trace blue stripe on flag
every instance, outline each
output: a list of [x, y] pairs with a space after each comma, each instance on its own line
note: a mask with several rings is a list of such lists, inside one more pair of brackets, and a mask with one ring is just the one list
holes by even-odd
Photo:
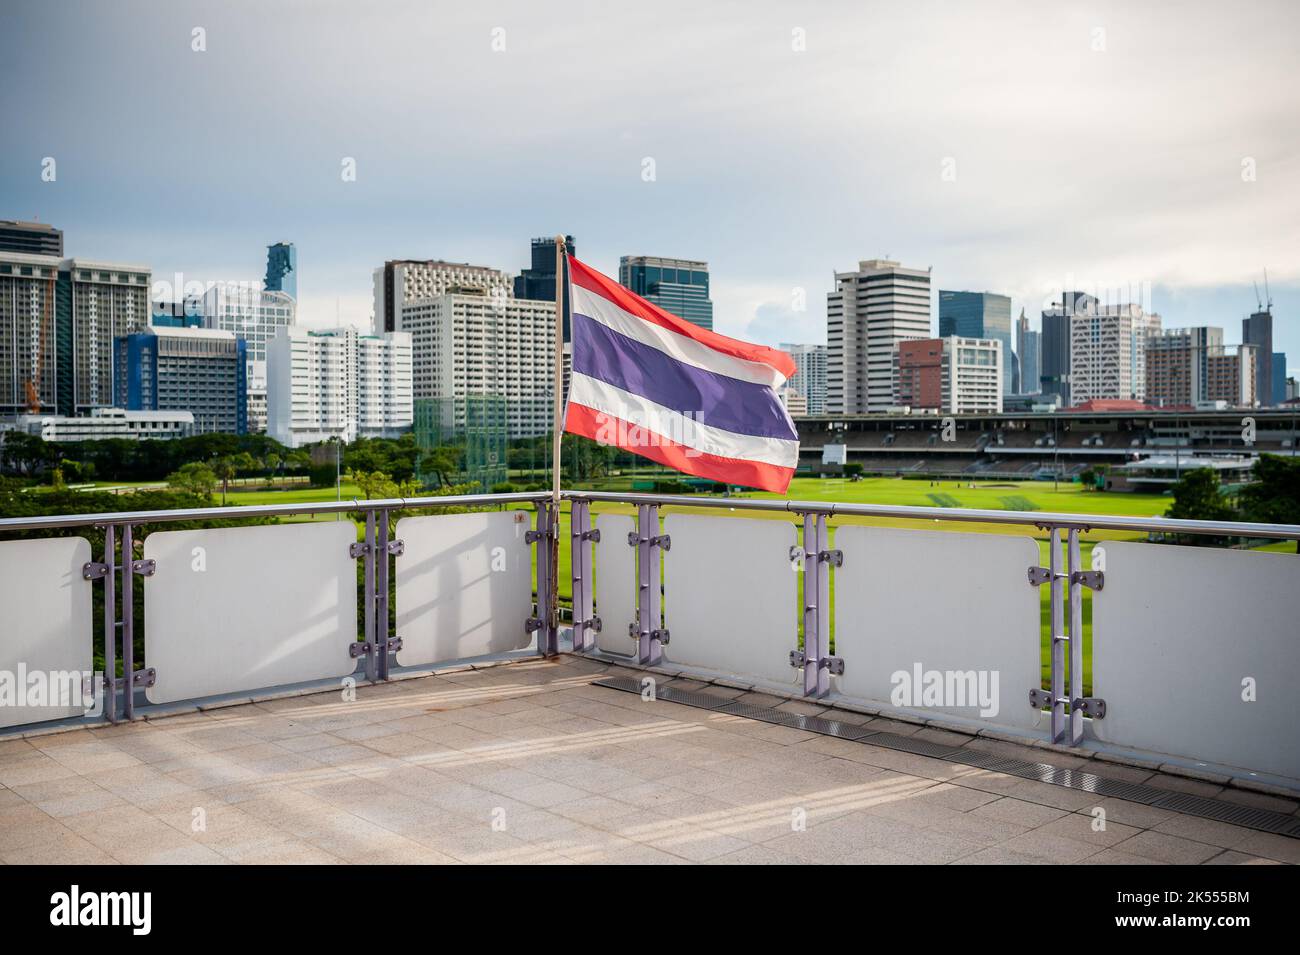
[[690, 415], [697, 423], [741, 434], [798, 440], [776, 392], [769, 387], [717, 374], [677, 360], [657, 349], [628, 337], [585, 315], [575, 312], [572, 316], [573, 371], [605, 382], [648, 399], [667, 408]]

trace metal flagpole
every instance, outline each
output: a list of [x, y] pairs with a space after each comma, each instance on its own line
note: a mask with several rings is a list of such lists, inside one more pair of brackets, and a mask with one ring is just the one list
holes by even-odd
[[551, 578], [549, 582], [551, 599], [550, 606], [549, 637], [554, 640], [557, 650], [559, 627], [558, 588], [559, 523], [561, 500], [561, 439], [563, 431], [562, 373], [563, 353], [563, 319], [565, 307], [565, 266], [566, 247], [564, 235], [557, 235], [555, 240], [556, 252], [556, 286], [555, 341], [553, 399], [552, 498], [551, 504], [552, 516], [550, 527], [552, 537], [550, 542], [552, 558], [550, 564]]

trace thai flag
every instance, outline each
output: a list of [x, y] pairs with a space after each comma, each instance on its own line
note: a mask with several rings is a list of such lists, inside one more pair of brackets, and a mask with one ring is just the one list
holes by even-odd
[[693, 476], [780, 493], [786, 492], [798, 460], [798, 435], [777, 391], [795, 371], [794, 361], [785, 352], [724, 337], [672, 315], [570, 256], [572, 372], [564, 430], [619, 447]]

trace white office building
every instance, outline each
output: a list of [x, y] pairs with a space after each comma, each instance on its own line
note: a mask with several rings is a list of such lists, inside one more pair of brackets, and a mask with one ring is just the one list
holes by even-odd
[[1085, 308], [1076, 307], [1070, 319], [1070, 403], [1076, 405], [1099, 399], [1145, 400], [1147, 377], [1146, 360], [1148, 335], [1160, 328], [1160, 316], [1147, 313], [1137, 304], [1103, 305], [1094, 301]]
[[900, 341], [930, 338], [930, 270], [903, 267], [897, 262], [877, 259], [861, 261], [856, 271], [835, 274], [835, 290], [827, 296], [827, 378], [826, 413], [847, 415], [886, 411], [894, 405], [893, 365], [895, 349]]
[[[801, 394], [805, 402], [805, 409], [800, 413], [808, 415], [820, 415], [825, 412], [827, 388], [827, 346], [818, 344], [799, 344], [788, 343], [780, 345], [780, 349], [791, 355], [796, 367], [796, 373], [787, 381], [787, 387]], [[791, 410], [792, 415], [797, 412]]]
[[410, 333], [413, 353], [414, 399], [430, 402], [439, 440], [453, 440], [470, 428], [504, 429], [508, 439], [545, 434], [551, 427], [555, 337], [555, 306], [554, 302], [514, 298], [511, 276], [500, 270], [454, 263], [405, 261], [389, 263], [375, 271], [376, 326]]
[[263, 290], [257, 283], [231, 283], [214, 284], [204, 295], [200, 307], [205, 327], [232, 332], [247, 342], [248, 431], [255, 432], [267, 431], [267, 359], [269, 346], [282, 328], [295, 326], [296, 320], [296, 302], [287, 292]]
[[48, 442], [70, 442], [115, 439], [139, 440], [180, 438], [194, 433], [195, 420], [192, 412], [177, 410], [128, 410], [112, 407], [97, 407], [80, 416], [62, 416], [54, 414], [26, 414], [16, 416], [8, 427], [37, 436]]
[[350, 327], [316, 332], [288, 324], [281, 327], [267, 349], [268, 434], [288, 447], [296, 447], [337, 438], [349, 443], [359, 437], [396, 437], [410, 429], [413, 420], [411, 342], [409, 334], [362, 335]]

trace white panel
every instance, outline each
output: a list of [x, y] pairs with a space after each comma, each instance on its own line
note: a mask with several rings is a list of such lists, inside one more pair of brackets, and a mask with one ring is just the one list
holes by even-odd
[[533, 612], [531, 547], [524, 537], [531, 526], [529, 513], [518, 511], [411, 517], [398, 521], [395, 536], [404, 541], [404, 552], [396, 561], [396, 626], [404, 645], [397, 658], [402, 666], [420, 665], [498, 653], [528, 647], [533, 639], [524, 626]]
[[[30, 676], [34, 671], [88, 674], [93, 664], [92, 639], [92, 586], [100, 586], [82, 578], [83, 565], [91, 560], [90, 544], [82, 537], [0, 542], [0, 669], [16, 691], [20, 665]], [[0, 708], [0, 728], [85, 714], [85, 706], [58, 707], [13, 705], [7, 700]], [[80, 679], [73, 685], [69, 676], [68, 686], [72, 692], [80, 692]]]
[[145, 578], [145, 660], [157, 673], [157, 683], [146, 691], [150, 702], [163, 703], [349, 675], [357, 664], [348, 651], [358, 632], [356, 560], [347, 553], [357, 538], [356, 526], [349, 520], [282, 525], [157, 532], [145, 538], [144, 556], [157, 562], [156, 574]]
[[594, 547], [596, 613], [602, 621], [602, 628], [596, 637], [596, 646], [602, 651], [627, 655], [635, 652], [636, 644], [630, 637], [628, 627], [635, 620], [638, 583], [636, 573], [636, 548], [628, 544], [628, 535], [637, 529], [634, 516], [620, 514], [597, 514], [595, 524], [602, 538]]
[[[1300, 685], [1300, 556], [1138, 543], [1106, 543], [1104, 589], [1093, 597], [1093, 694], [1107, 700], [1107, 717], [1092, 722], [1096, 737], [1121, 745], [1300, 779], [1300, 732], [1296, 728], [1296, 692]], [[1256, 701], [1243, 702], [1243, 680], [1254, 680]]]
[[[836, 654], [845, 660], [845, 672], [838, 685], [844, 695], [922, 712], [943, 713], [1025, 728], [1037, 726], [1039, 718], [1028, 702], [1027, 693], [1041, 683], [1040, 598], [1038, 589], [1028, 584], [1027, 569], [1040, 563], [1039, 547], [1033, 540], [1014, 536], [852, 526], [838, 528], [834, 545], [844, 553], [844, 566], [835, 571]], [[902, 692], [934, 681], [929, 671], [952, 675], [952, 691], [938, 698]], [[958, 674], [975, 673], [974, 694]], [[943, 705], [981, 700], [989, 705]]]
[[797, 603], [798, 576], [792, 569], [789, 553], [798, 540], [795, 527], [785, 521], [674, 514], [666, 516], [664, 528], [672, 543], [664, 558], [665, 614], [671, 640], [663, 655], [672, 663], [780, 684], [792, 684], [798, 673], [789, 666], [789, 653], [797, 647], [798, 624]]

